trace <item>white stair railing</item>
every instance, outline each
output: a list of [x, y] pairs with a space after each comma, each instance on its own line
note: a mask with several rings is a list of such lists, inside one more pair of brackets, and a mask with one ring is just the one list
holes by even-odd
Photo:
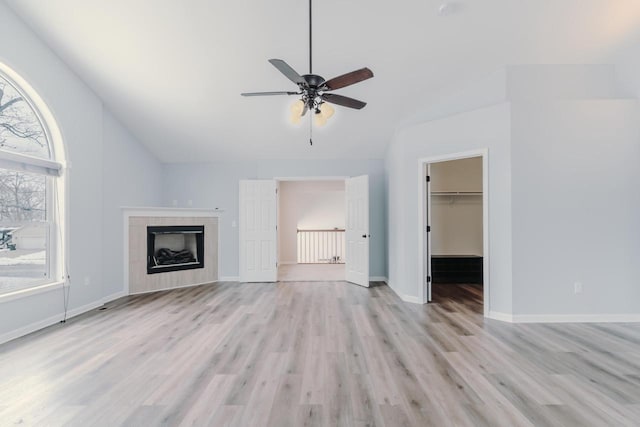
[[297, 229], [297, 262], [300, 264], [311, 264], [334, 263], [343, 264], [345, 261], [345, 229], [321, 230], [303, 230]]

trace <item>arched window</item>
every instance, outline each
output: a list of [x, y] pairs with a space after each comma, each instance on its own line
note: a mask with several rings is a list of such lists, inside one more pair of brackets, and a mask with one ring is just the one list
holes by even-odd
[[0, 295], [17, 292], [62, 281], [63, 235], [62, 230], [63, 206], [61, 194], [62, 153], [57, 153], [52, 140], [50, 129], [29, 93], [33, 89], [18, 84], [11, 71], [4, 66], [0, 66]]

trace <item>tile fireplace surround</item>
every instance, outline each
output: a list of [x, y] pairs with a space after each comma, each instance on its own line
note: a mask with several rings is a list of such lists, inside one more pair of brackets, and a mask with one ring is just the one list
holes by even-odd
[[[214, 210], [166, 208], [123, 208], [124, 218], [124, 274], [125, 288], [128, 294], [137, 294], [209, 283], [218, 281], [219, 230], [218, 223], [221, 212]], [[170, 271], [154, 274], [147, 274], [147, 226], [204, 226], [204, 268], [176, 271]]]

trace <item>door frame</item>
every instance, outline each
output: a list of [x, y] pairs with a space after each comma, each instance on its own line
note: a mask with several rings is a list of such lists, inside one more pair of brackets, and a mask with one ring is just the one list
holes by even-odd
[[489, 159], [489, 148], [485, 148], [470, 151], [451, 153], [437, 156], [418, 158], [418, 220], [419, 225], [418, 232], [418, 281], [419, 297], [423, 303], [428, 303], [428, 287], [425, 274], [427, 264], [426, 233], [427, 219], [426, 198], [427, 184], [425, 179], [427, 165], [434, 163], [478, 157], [482, 157], [483, 219], [483, 305], [484, 317], [488, 317], [490, 309], [490, 281], [489, 262], [490, 258], [489, 231], [489, 175], [488, 171]]
[[[342, 181], [345, 185], [345, 195], [346, 193], [346, 180], [352, 177], [349, 176], [287, 176], [283, 177], [275, 177], [272, 179], [276, 181], [278, 191], [277, 194], [276, 201], [278, 209], [276, 219], [278, 225], [280, 225], [280, 182], [303, 181], [307, 181], [311, 182], [316, 181]], [[280, 228], [278, 228], [276, 235], [277, 254], [278, 268], [281, 265], [279, 257], [280, 253]], [[346, 216], [346, 205], [345, 207], [345, 218]], [[279, 279], [279, 274], [277, 278]]]

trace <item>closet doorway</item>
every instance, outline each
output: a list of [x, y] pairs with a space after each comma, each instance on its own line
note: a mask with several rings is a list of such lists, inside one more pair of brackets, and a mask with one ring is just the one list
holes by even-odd
[[477, 152], [427, 159], [421, 162], [421, 195], [420, 199], [422, 224], [421, 230], [422, 266], [421, 277], [424, 277], [424, 302], [448, 303], [454, 302], [475, 312], [488, 312], [488, 237], [486, 152]]

